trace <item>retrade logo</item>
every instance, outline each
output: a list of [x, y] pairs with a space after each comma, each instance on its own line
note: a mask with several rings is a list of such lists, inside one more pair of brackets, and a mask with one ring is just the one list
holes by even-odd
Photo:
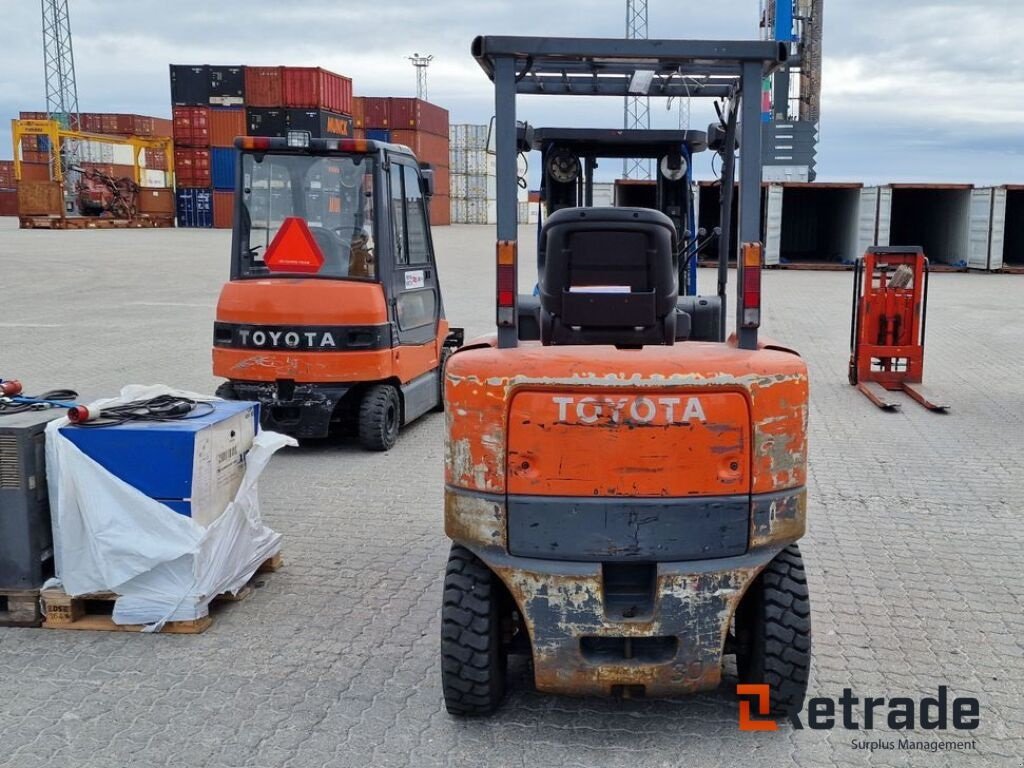
[[775, 720], [767, 719], [753, 719], [751, 715], [751, 705], [756, 704], [757, 714], [766, 717], [770, 715], [770, 690], [768, 684], [737, 684], [737, 694], [740, 698], [739, 703], [739, 730], [744, 731], [774, 731], [778, 729], [778, 725]]

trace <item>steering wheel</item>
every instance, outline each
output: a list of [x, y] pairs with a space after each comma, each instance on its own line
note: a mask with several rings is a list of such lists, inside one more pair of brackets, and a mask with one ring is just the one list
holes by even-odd
[[351, 255], [351, 246], [340, 237], [336, 232], [324, 227], [310, 227], [309, 230], [324, 256], [324, 269], [332, 275], [339, 276], [348, 276], [349, 272]]

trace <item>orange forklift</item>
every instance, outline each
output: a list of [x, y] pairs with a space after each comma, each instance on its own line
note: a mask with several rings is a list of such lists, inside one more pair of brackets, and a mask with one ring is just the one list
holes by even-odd
[[[794, 713], [804, 702], [811, 656], [810, 599], [798, 541], [805, 532], [808, 388], [807, 366], [796, 352], [759, 336], [761, 309], [761, 79], [786, 62], [786, 47], [770, 41], [707, 41], [478, 37], [471, 52], [495, 86], [497, 178], [497, 333], [473, 341], [452, 354], [445, 371], [446, 435], [445, 533], [453, 540], [444, 582], [441, 647], [443, 693], [448, 712], [458, 716], [489, 715], [502, 702], [509, 654], [529, 656], [537, 690], [566, 695], [671, 696], [718, 687], [726, 656], [735, 656], [739, 683], [767, 685], [773, 714]], [[516, 98], [518, 94], [608, 95], [620, 98], [638, 90], [647, 96], [721, 98], [723, 119], [709, 128], [707, 145], [723, 157], [723, 206], [731, 205], [737, 146], [740, 146], [738, 287], [734, 334], [727, 338], [725, 318], [729, 231], [720, 237], [718, 296], [710, 297], [722, 321], [692, 323], [693, 297], [680, 297], [678, 228], [666, 214], [647, 208], [566, 207], [549, 215], [540, 234], [537, 300], [517, 295]]]
[[213, 344], [213, 373], [228, 380], [216, 390], [221, 398], [259, 401], [262, 427], [301, 438], [320, 438], [338, 430], [354, 430], [365, 448], [384, 452], [394, 446], [401, 426], [441, 406], [441, 373], [447, 356], [462, 343], [462, 330], [448, 327], [441, 297], [427, 208], [433, 189], [433, 172], [402, 145], [355, 139], [318, 139], [298, 130], [285, 138], [241, 137], [235, 141], [240, 154], [235, 198], [230, 281], [223, 288], [218, 302]]

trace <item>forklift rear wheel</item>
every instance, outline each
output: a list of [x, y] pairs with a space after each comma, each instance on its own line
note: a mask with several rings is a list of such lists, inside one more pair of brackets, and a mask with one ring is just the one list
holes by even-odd
[[362, 398], [360, 407], [358, 428], [360, 443], [369, 450], [386, 451], [393, 447], [397, 439], [401, 422], [401, 405], [399, 395], [395, 387], [387, 384], [378, 384], [367, 389]]
[[507, 656], [501, 635], [503, 585], [494, 573], [468, 549], [453, 543], [445, 575], [441, 633], [442, 685], [446, 708], [450, 714], [461, 716], [482, 716], [494, 713], [504, 696]]
[[219, 385], [215, 391], [215, 396], [225, 400], [233, 400], [237, 399], [236, 393], [234, 388], [232, 382], [228, 381]]
[[765, 567], [744, 598], [736, 617], [737, 667], [740, 683], [768, 684], [772, 714], [787, 715], [800, 711], [805, 697], [811, 660], [811, 630], [809, 592], [799, 547], [794, 543], [783, 550]]

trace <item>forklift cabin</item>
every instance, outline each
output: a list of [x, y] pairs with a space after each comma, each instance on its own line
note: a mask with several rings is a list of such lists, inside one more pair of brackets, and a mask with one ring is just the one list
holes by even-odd
[[[529, 655], [537, 690], [568, 695], [663, 696], [712, 689], [721, 683], [724, 656], [736, 655], [739, 682], [768, 685], [772, 712], [789, 714], [803, 705], [810, 660], [809, 597], [797, 540], [805, 533], [807, 369], [799, 354], [759, 337], [761, 299], [760, 98], [762, 78], [786, 62], [786, 46], [774, 42], [477, 37], [471, 52], [495, 86], [497, 171], [496, 333], [474, 340], [451, 356], [445, 372], [446, 440], [445, 530], [453, 542], [446, 573], [442, 612], [442, 683], [447, 711], [457, 715], [488, 715], [501, 703], [509, 654]], [[710, 147], [723, 156], [724, 200], [731, 201], [737, 138], [740, 145], [740, 259], [734, 336], [725, 338], [727, 252], [719, 253], [718, 324], [710, 337], [692, 334], [689, 310], [679, 305], [679, 227], [667, 214], [647, 208], [562, 207], [549, 216], [541, 233], [536, 308], [518, 294], [516, 95], [625, 96], [638, 91], [648, 97], [711, 97], [725, 101], [723, 124], [712, 127]], [[567, 202], [581, 202], [569, 181]]]

